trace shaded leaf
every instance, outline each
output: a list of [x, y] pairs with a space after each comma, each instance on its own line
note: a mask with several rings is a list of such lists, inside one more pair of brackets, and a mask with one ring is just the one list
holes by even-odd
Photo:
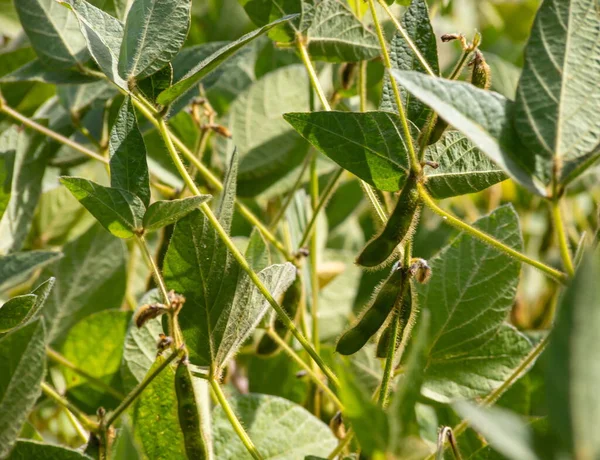
[[173, 82], [173, 75], [174, 71], [172, 63], [169, 63], [159, 71], [137, 82], [137, 87], [149, 101], [155, 101], [160, 93], [172, 86]]
[[143, 228], [148, 231], [156, 230], [176, 222], [187, 215], [195, 209], [198, 209], [201, 204], [211, 199], [211, 195], [201, 195], [168, 201], [156, 201], [149, 206], [143, 218]]
[[507, 175], [466, 138], [460, 133], [452, 131], [444, 133], [439, 141], [427, 148], [426, 159], [438, 163], [439, 167], [435, 169], [426, 169], [427, 180], [426, 185], [429, 192], [433, 197], [438, 199], [478, 192], [506, 179]]
[[140, 447], [136, 439], [135, 440], [133, 429], [128, 422], [122, 422], [117, 438], [115, 439], [110, 458], [112, 460], [142, 460], [143, 458]]
[[75, 69], [58, 69], [45, 67], [40, 59], [35, 59], [16, 70], [2, 77], [0, 82], [4, 83], [17, 82], [34, 81], [58, 85], [67, 84], [82, 84], [97, 81], [96, 77], [85, 75]]
[[142, 229], [142, 220], [145, 210], [143, 202], [136, 196], [125, 190], [103, 186], [83, 178], [73, 177], [62, 177], [61, 181], [81, 203], [98, 221], [104, 227], [114, 235], [120, 238], [130, 238]]
[[11, 460], [29, 460], [33, 459], [46, 460], [92, 460], [92, 458], [78, 451], [56, 445], [46, 444], [40, 442], [23, 440], [18, 440], [8, 459]]
[[101, 80], [92, 84], [78, 85], [70, 84], [61, 86], [57, 88], [57, 95], [60, 103], [68, 112], [76, 114], [85, 110], [94, 102], [98, 100], [106, 100], [111, 98], [116, 95], [117, 91], [111, 83], [105, 80]]
[[150, 202], [150, 182], [144, 140], [138, 126], [137, 119], [131, 99], [127, 97], [121, 107], [111, 131], [109, 144], [110, 150], [110, 165], [111, 187], [125, 190], [138, 197], [147, 208]]
[[14, 328], [21, 324], [35, 304], [38, 297], [32, 294], [27, 294], [14, 297], [3, 304], [0, 308], [0, 332], [5, 332]]
[[4, 458], [9, 452], [16, 440], [27, 417], [41, 393], [40, 385], [44, 377], [46, 360], [45, 349], [45, 328], [42, 320], [39, 319], [12, 331], [0, 338], [0, 457]]
[[397, 191], [401, 189], [408, 174], [409, 164], [406, 147], [401, 134], [401, 125], [398, 115], [390, 112], [372, 112], [358, 113], [333, 111], [334, 112], [287, 113], [283, 116], [288, 123], [314, 146], [341, 166], [376, 188], [387, 191]]
[[33, 251], [14, 253], [0, 257], [0, 290], [3, 290], [31, 273], [34, 269], [43, 267], [43, 266], [55, 261], [63, 255], [59, 252], [45, 251]]

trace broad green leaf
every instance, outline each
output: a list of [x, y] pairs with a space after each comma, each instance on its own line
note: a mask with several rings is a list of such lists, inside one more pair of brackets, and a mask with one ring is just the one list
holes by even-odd
[[306, 29], [312, 17], [312, 11], [313, 1], [289, 0], [238, 0], [250, 18], [257, 26], [261, 27], [280, 19], [287, 15], [294, 15], [294, 19], [284, 26], [274, 29], [269, 35], [272, 40], [284, 42], [288, 42], [293, 40], [296, 32]]
[[[434, 275], [429, 283], [418, 287], [420, 308], [427, 308], [432, 315], [430, 351], [427, 364], [424, 388], [427, 396], [440, 401], [458, 398], [471, 398], [484, 395], [498, 387], [521, 362], [531, 348], [530, 342], [505, 321], [513, 305], [520, 272], [520, 263], [507, 255], [466, 234], [461, 234], [433, 258], [428, 261]], [[504, 206], [475, 222], [474, 226], [516, 250], [523, 250], [518, 218], [512, 206]]]
[[45, 328], [42, 320], [39, 319], [12, 331], [0, 338], [0, 457], [5, 458], [15, 442], [25, 421], [41, 393], [40, 385], [44, 377], [46, 360], [45, 349]]
[[65, 9], [55, 0], [18, 0], [14, 2], [22, 25], [34, 49], [42, 62], [51, 69], [62, 69], [78, 65], [84, 64], [89, 56], [86, 49], [85, 40], [78, 28], [76, 19], [72, 13]]
[[147, 208], [150, 202], [150, 182], [144, 140], [138, 126], [137, 119], [131, 99], [127, 97], [121, 107], [111, 131], [109, 144], [110, 150], [110, 163], [111, 187], [125, 190], [138, 197]]
[[65, 69], [47, 68], [40, 59], [35, 59], [16, 70], [2, 77], [0, 81], [2, 83], [34, 81], [59, 85], [66, 84], [82, 84], [97, 81], [96, 77], [85, 75], [75, 69]]
[[[436, 38], [430, 22], [427, 4], [425, 0], [414, 0], [401, 18], [401, 24], [408, 35], [435, 74], [439, 74], [439, 69]], [[423, 73], [427, 72], [400, 32], [396, 32], [391, 40], [389, 50], [392, 68], [402, 70], [414, 70]], [[404, 88], [400, 87], [401, 95], [405, 108], [406, 115], [411, 124], [421, 131], [426, 123], [431, 111], [427, 106], [407, 92]], [[394, 96], [390, 81], [390, 76], [386, 74], [384, 80], [380, 110], [392, 111], [397, 112]]]
[[464, 136], [460, 132], [451, 131], [445, 133], [439, 141], [429, 147], [426, 151], [426, 159], [440, 165], [434, 169], [429, 167], [425, 168], [427, 180], [426, 186], [430, 194], [435, 198], [439, 199], [481, 191], [507, 178], [504, 172], [499, 168]]
[[371, 59], [380, 55], [379, 43], [375, 34], [365, 27], [353, 13], [347, 5], [339, 0], [323, 0], [315, 4], [310, 24], [305, 33], [309, 53], [312, 59], [333, 62], [354, 62]]
[[120, 50], [123, 39], [123, 25], [119, 20], [90, 4], [84, 0], [61, 0], [62, 3], [73, 10], [79, 22], [80, 29], [86, 40], [89, 52], [105, 75], [123, 89], [127, 89], [127, 83], [120, 76], [118, 71], [119, 55]]
[[545, 0], [539, 9], [525, 53], [525, 62], [517, 90], [514, 126], [524, 144], [528, 147], [528, 156], [534, 161], [536, 174], [547, 186], [555, 173], [560, 175], [563, 167], [574, 170], [573, 164], [587, 161], [591, 153], [599, 150], [600, 138], [600, 125], [597, 121], [597, 116], [600, 111], [600, 88], [597, 77], [600, 72], [600, 51], [597, 47], [600, 12], [596, 0]]
[[89, 107], [94, 102], [100, 100], [100, 101], [110, 99], [116, 95], [117, 91], [111, 83], [105, 80], [102, 80], [91, 84], [79, 85], [70, 84], [61, 86], [57, 88], [57, 94], [59, 101], [66, 111], [74, 113], [78, 113], [82, 112]]
[[496, 93], [477, 88], [469, 83], [451, 81], [440, 78], [434, 78], [415, 72], [392, 70], [391, 73], [398, 83], [417, 98], [437, 112], [439, 116], [464, 134], [478, 148], [511, 177], [532, 192], [544, 196], [548, 194], [541, 184], [533, 178], [533, 167], [524, 153], [524, 146], [520, 143], [512, 125], [511, 118], [515, 104]]
[[561, 439], [565, 448], [569, 450], [574, 458], [581, 456], [595, 458], [600, 452], [600, 439], [597, 435], [596, 427], [600, 421], [600, 411], [599, 396], [594, 384], [600, 377], [600, 365], [594, 358], [600, 350], [600, 342], [597, 331], [600, 320], [600, 256], [600, 251], [584, 260], [571, 283], [560, 300], [558, 318], [552, 334], [548, 354], [548, 361], [546, 379], [550, 423], [554, 433]]
[[104, 227], [115, 236], [126, 239], [134, 236], [142, 227], [142, 219], [146, 209], [140, 198], [125, 190], [103, 186], [83, 178], [71, 177], [62, 177], [61, 181], [81, 203], [100, 223]]
[[102, 381], [115, 390], [116, 393], [110, 393], [89, 382], [83, 377], [68, 368], [64, 370], [65, 381], [69, 399], [77, 402], [80, 406], [92, 411], [101, 406], [107, 409], [114, 408], [120, 401], [118, 394], [122, 389], [120, 366], [126, 332], [131, 314], [127, 312], [115, 310], [105, 310], [85, 317], [70, 329], [61, 347], [61, 351], [64, 357], [80, 369], [92, 376]]
[[[337, 441], [326, 424], [315, 417], [304, 408], [282, 398], [265, 395], [252, 394], [229, 399], [230, 404], [264, 459], [302, 459], [306, 455], [326, 456], [335, 448]], [[252, 458], [232, 428], [221, 407], [217, 407], [213, 413], [213, 431], [215, 458], [226, 460], [239, 460]]]
[[[291, 360], [287, 354], [282, 352], [268, 357], [253, 355], [249, 358], [247, 365], [249, 392], [279, 396], [298, 404], [303, 404], [308, 396], [310, 383], [307, 378], [298, 378], [297, 373], [303, 370], [294, 360]], [[272, 378], [276, 375], [277, 379]]]
[[486, 51], [485, 56], [486, 61], [490, 67], [492, 79], [491, 89], [503, 95], [509, 99], [514, 100], [516, 96], [516, 91], [521, 72], [521, 68], [504, 59], [499, 56]]
[[334, 112], [287, 113], [283, 116], [288, 123], [314, 146], [341, 166], [376, 188], [387, 191], [396, 191], [401, 189], [408, 174], [409, 164], [406, 147], [401, 134], [401, 126], [399, 116], [391, 112], [370, 112], [358, 113], [333, 111]]
[[[172, 363], [166, 367], [144, 390], [135, 403], [130, 413], [136, 437], [141, 443], [146, 457], [151, 459], [156, 458], [167, 460], [179, 460], [186, 457], [185, 453], [183, 435], [180, 428], [177, 407], [177, 398], [175, 390], [175, 369]], [[166, 358], [159, 355], [152, 366], [150, 372], [160, 366]]]
[[157, 100], [158, 104], [167, 105], [174, 101], [212, 72], [229, 58], [231, 57], [244, 46], [265, 33], [277, 25], [289, 21], [292, 17], [288, 16], [277, 20], [258, 29], [249, 33], [217, 50], [209, 56], [204, 59], [190, 70], [178, 81], [170, 88], [164, 91], [158, 96]]
[[453, 405], [455, 410], [475, 429], [482, 434], [492, 447], [509, 459], [514, 460], [538, 460], [535, 450], [533, 435], [531, 428], [516, 414], [505, 409], [493, 407], [489, 408], [482, 408], [465, 401], [460, 401]]
[[120, 308], [125, 291], [126, 267], [124, 243], [111, 235], [97, 224], [77, 239], [63, 246], [64, 257], [43, 271], [40, 278], [45, 280], [51, 276], [56, 277], [56, 284], [46, 302], [43, 311], [47, 326], [49, 343], [59, 341], [73, 325], [88, 315], [102, 310]]
[[35, 304], [38, 297], [32, 294], [27, 294], [14, 297], [9, 300], [0, 306], [0, 332], [5, 332], [14, 328], [21, 324]]
[[306, 154], [308, 146], [305, 141], [292, 130], [282, 118], [282, 114], [287, 110], [308, 111], [310, 104], [309, 81], [305, 69], [300, 64], [281, 68], [267, 74], [255, 82], [239, 95], [231, 105], [228, 116], [222, 123], [228, 127], [234, 137], [230, 140], [222, 142], [218, 145], [219, 153], [224, 157], [236, 146], [240, 154], [240, 161], [238, 179], [238, 194], [242, 196], [255, 196], [279, 181], [300, 165]]
[[[49, 154], [48, 144], [46, 136], [24, 129], [13, 139], [15, 152], [10, 185], [10, 198], [6, 208], [0, 220], [0, 254], [3, 254], [20, 250], [29, 232], [35, 209], [37, 205], [42, 188], [42, 182]], [[5, 181], [5, 191], [8, 185]]]
[[57, 260], [63, 255], [59, 252], [45, 251], [33, 251], [13, 253], [6, 256], [0, 256], [0, 291], [3, 290], [20, 281], [34, 270]]
[[8, 460], [29, 460], [33, 459], [46, 460], [92, 460], [92, 458], [78, 451], [56, 445], [46, 444], [40, 442], [25, 440], [18, 440], [15, 445], [8, 458]]
[[[163, 272], [167, 287], [185, 296], [186, 302], [179, 315], [184, 337], [194, 364], [219, 368], [233, 355], [256, 326], [268, 309], [269, 305], [230, 253], [205, 216], [199, 211], [194, 211], [177, 223], [164, 261]], [[271, 265], [257, 274], [275, 299], [286, 290], [295, 278], [296, 270], [290, 263]], [[233, 155], [225, 181], [225, 187], [217, 215], [223, 228], [228, 232], [230, 228], [235, 196], [235, 182], [237, 170], [237, 154]], [[255, 251], [251, 244], [249, 251]]]
[[110, 460], [143, 460], [143, 457], [141, 453], [141, 448], [138, 444], [138, 441], [135, 439], [133, 429], [128, 421], [123, 421], [121, 425], [111, 451]]
[[171, 62], [155, 73], [137, 82], [137, 87], [148, 100], [154, 102], [161, 93], [173, 85], [173, 78], [174, 70]]
[[135, 0], [128, 13], [123, 35], [123, 39], [120, 50], [118, 67], [120, 76], [126, 81], [133, 79], [141, 79], [153, 74], [167, 65], [179, 51], [185, 41], [190, 26], [191, 14], [191, 0]]
[[201, 195], [168, 201], [156, 201], [149, 206], [143, 218], [143, 228], [148, 231], [156, 230], [176, 222], [187, 215], [194, 210], [199, 208], [201, 204], [206, 202], [211, 199], [211, 195]]

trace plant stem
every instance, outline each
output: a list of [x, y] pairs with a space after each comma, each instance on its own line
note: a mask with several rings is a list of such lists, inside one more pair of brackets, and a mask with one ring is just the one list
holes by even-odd
[[143, 380], [133, 389], [112, 413], [107, 418], [105, 422], [105, 427], [107, 428], [115, 422], [119, 417], [137, 398], [156, 377], [174, 360], [178, 357], [182, 355], [183, 348], [182, 347], [174, 349], [171, 354], [161, 365], [145, 376]]
[[219, 385], [214, 379], [210, 379], [210, 384], [225, 414], [238, 436], [252, 457], [256, 460], [263, 460], [263, 458], [243, 427], [241, 423], [233, 411]]
[[325, 111], [332, 111], [329, 103], [320, 84], [306, 47], [305, 39], [300, 34], [296, 34], [296, 43], [299, 54], [306, 69], [313, 88], [317, 94], [322, 106]]
[[367, 112], [367, 61], [360, 61], [358, 65], [359, 65], [358, 75], [357, 82], [357, 86], [359, 97], [360, 104], [359, 107], [360, 112]]
[[509, 247], [487, 234], [473, 227], [448, 213], [437, 205], [428, 193], [422, 184], [418, 184], [419, 193], [424, 203], [434, 212], [439, 215], [449, 224], [479, 239], [485, 243], [501, 251], [518, 260], [534, 267], [538, 269], [550, 277], [561, 283], [566, 283], [568, 279], [567, 275], [557, 270], [531, 258]]
[[[399, 333], [401, 319], [396, 305], [394, 308], [394, 315], [392, 319], [392, 328], [386, 359], [385, 367], [379, 393], [379, 405], [386, 408], [389, 391], [389, 386], [391, 379], [394, 366], [394, 356]], [[402, 302], [402, 294], [405, 289], [401, 289], [401, 294], [399, 295], [400, 301], [396, 301], [397, 304]]]
[[331, 400], [336, 406], [338, 409], [343, 411], [343, 405], [339, 399], [335, 394], [313, 369], [289, 346], [285, 340], [276, 333], [273, 329], [270, 328], [265, 331], [282, 349], [289, 356], [301, 367], [305, 370], [318, 387], [322, 389], [324, 393], [328, 395]]
[[24, 125], [40, 133], [89, 157], [102, 162], [108, 165], [108, 160], [102, 156], [62, 135], [34, 121], [8, 106], [5, 102], [0, 101], [0, 112], [3, 112], [12, 118], [20, 122]]
[[354, 432], [352, 428], [349, 428], [345, 436], [338, 444], [334, 450], [328, 455], [327, 460], [334, 460], [338, 455], [342, 453], [342, 452], [354, 437]]
[[89, 419], [88, 416], [72, 404], [66, 399], [57, 393], [55, 389], [45, 382], [41, 382], [41, 386], [42, 392], [48, 397], [64, 408], [72, 413], [81, 423], [86, 430], [93, 432], [97, 432], [100, 426], [95, 422]]
[[[318, 354], [320, 347], [319, 334], [319, 321], [318, 314], [319, 292], [318, 265], [318, 237], [316, 227], [313, 223], [313, 228], [310, 244], [310, 259], [311, 295], [311, 310], [313, 347]], [[324, 202], [324, 200], [319, 201], [319, 189], [317, 165], [317, 155], [312, 156], [310, 168], [310, 189], [311, 203], [313, 216], [316, 216], [319, 209], [319, 204]]]
[[[395, 79], [391, 77], [389, 79], [393, 92], [398, 111], [398, 114], [400, 118], [411, 164], [411, 168], [415, 173], [419, 174], [422, 168], [416, 154], [410, 130], [404, 109], [398, 85]], [[392, 69], [392, 65], [384, 35], [376, 13], [374, 0], [368, 0], [369, 6], [381, 48], [384, 64], [388, 71]]]
[[[296, 327], [293, 322], [264, 285], [258, 276], [252, 269], [240, 251], [223, 228], [207, 203], [203, 203], [200, 208], [209, 221], [210, 224], [241, 267], [245, 271], [261, 293], [276, 312], [279, 318], [285, 326], [296, 338], [302, 346], [322, 370], [327, 377], [337, 386], [338, 382], [337, 378], [307, 340]], [[171, 138], [168, 133], [164, 119], [159, 118], [159, 129], [171, 157], [180, 174], [190, 189], [195, 194], [199, 196], [200, 192], [185, 168], [179, 156]]]
[[388, 15], [394, 24], [401, 35], [413, 52], [426, 72], [431, 76], [436, 76], [436, 75], [411, 38], [404, 29], [400, 22], [397, 19], [387, 4], [384, 0], [378, 0], [378, 2]]
[[553, 199], [551, 203], [552, 213], [552, 218], [560, 250], [560, 252], [564, 267], [570, 277], [574, 276], [575, 272], [565, 231], [564, 224], [560, 210], [560, 203], [559, 199]]
[[90, 382], [99, 388], [119, 399], [122, 399], [126, 396], [103, 381], [95, 377], [72, 363], [59, 353], [48, 347], [47, 346], [46, 353], [47, 357], [52, 361], [65, 367], [70, 369]]

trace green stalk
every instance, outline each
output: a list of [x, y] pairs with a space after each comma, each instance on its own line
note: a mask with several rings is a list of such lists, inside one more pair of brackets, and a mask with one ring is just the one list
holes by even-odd
[[241, 423], [233, 411], [219, 385], [214, 379], [210, 379], [210, 384], [224, 412], [239, 438], [242, 442], [254, 460], [263, 460], [263, 458], [250, 438], [244, 429]]
[[337, 456], [341, 454], [342, 452], [351, 441], [354, 436], [354, 432], [352, 428], [349, 428], [345, 436], [338, 444], [334, 450], [328, 455], [327, 460], [334, 460]]
[[[301, 345], [313, 359], [334, 385], [338, 386], [338, 381], [336, 377], [308, 341], [295, 326], [293, 322], [264, 285], [258, 276], [249, 265], [240, 251], [223, 228], [207, 203], [203, 203], [200, 208], [210, 223], [233, 256], [274, 310], [287, 329], [294, 335]], [[177, 169], [189, 188], [195, 194], [199, 196], [200, 192], [185, 168], [179, 156], [171, 138], [168, 133], [164, 119], [160, 118], [158, 122], [159, 129], [170, 155]]]
[[119, 417], [140, 395], [153, 380], [174, 360], [182, 355], [182, 348], [179, 348], [172, 351], [171, 355], [158, 367], [144, 377], [144, 379], [133, 389], [119, 405], [107, 418], [104, 425], [106, 429], [115, 422]]
[[[379, 403], [384, 409], [387, 405], [387, 401], [389, 393], [389, 386], [393, 372], [395, 351], [399, 333], [401, 319], [396, 305], [394, 308], [394, 315], [392, 319], [392, 328], [389, 345], [386, 358], [386, 362], [379, 393]], [[401, 289], [401, 293], [396, 303], [401, 303], [404, 291], [404, 289]]]
[[296, 46], [307, 72], [313, 88], [317, 94], [322, 106], [325, 111], [332, 111], [328, 100], [320, 84], [306, 47], [305, 39], [299, 34], [296, 35]]
[[89, 419], [87, 415], [80, 410], [59, 394], [48, 384], [45, 382], [41, 382], [41, 388], [43, 393], [59, 405], [73, 414], [81, 423], [85, 429], [91, 432], [97, 432], [100, 426], [95, 422]]
[[560, 203], [559, 199], [553, 199], [551, 203], [552, 213], [552, 218], [560, 250], [560, 252], [564, 267], [569, 276], [573, 277], [575, 273], [574, 265], [572, 260], [562, 217], [560, 210]]
[[359, 69], [358, 73], [357, 84], [358, 91], [360, 104], [359, 109], [362, 113], [367, 111], [367, 61], [360, 61], [358, 65], [359, 65]]
[[[316, 227], [313, 223], [313, 230], [310, 242], [310, 259], [311, 295], [312, 336], [314, 349], [318, 354], [320, 349], [318, 308], [319, 298], [318, 261], [318, 237]], [[313, 216], [316, 216], [319, 208], [319, 190], [317, 164], [317, 155], [312, 156], [310, 170], [310, 193]]]
[[419, 192], [424, 203], [434, 212], [442, 217], [444, 221], [460, 230], [464, 231], [472, 236], [520, 261], [532, 266], [545, 274], [561, 283], [565, 283], [569, 280], [567, 275], [557, 270], [531, 258], [509, 247], [487, 234], [473, 227], [450, 214], [437, 205], [428, 193], [422, 184], [418, 184]]

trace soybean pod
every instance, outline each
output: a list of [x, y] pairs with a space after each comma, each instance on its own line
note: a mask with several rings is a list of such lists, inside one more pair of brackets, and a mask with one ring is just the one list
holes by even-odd
[[376, 237], [369, 241], [359, 256], [356, 261], [360, 265], [366, 267], [375, 267], [385, 262], [394, 251], [394, 250], [410, 233], [413, 228], [418, 213], [416, 212], [420, 204], [420, 197], [417, 188], [417, 177], [411, 173], [399, 197], [395, 208], [382, 231]]
[[175, 375], [175, 385], [178, 407], [178, 416], [181, 429], [183, 434], [186, 453], [189, 460], [204, 460], [209, 458], [207, 443], [203, 431], [191, 374], [188, 365], [188, 360], [186, 355], [178, 364]]
[[[402, 340], [403, 333], [410, 319], [413, 307], [412, 290], [412, 284], [408, 280], [406, 292], [404, 295], [400, 310], [400, 311], [396, 313], [400, 315], [400, 326], [395, 348], [397, 349]], [[386, 358], [388, 352], [393, 326], [392, 322], [395, 320], [395, 316], [393, 316], [381, 335], [377, 344], [376, 355], [377, 358]]]
[[359, 351], [380, 328], [385, 322], [402, 292], [406, 277], [406, 271], [401, 267], [394, 267], [391, 274], [384, 283], [377, 294], [373, 302], [360, 317], [357, 321], [356, 324], [343, 334], [336, 345], [336, 351], [343, 355], [350, 355]]

